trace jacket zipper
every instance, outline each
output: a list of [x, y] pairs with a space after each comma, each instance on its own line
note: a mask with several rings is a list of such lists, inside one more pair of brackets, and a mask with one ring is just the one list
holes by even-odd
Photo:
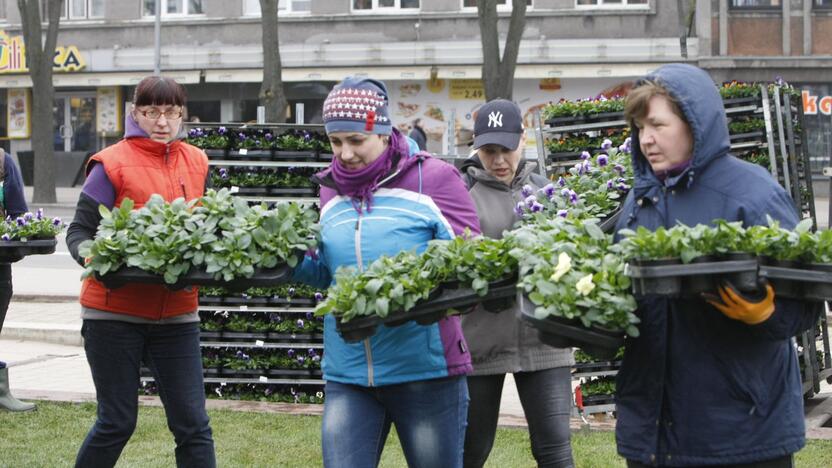
[[[359, 271], [363, 271], [363, 263], [361, 251], [361, 224], [362, 222], [361, 213], [359, 212], [355, 227], [355, 235], [354, 239], [356, 259]], [[368, 386], [374, 386], [373, 361], [372, 352], [370, 342], [370, 338], [365, 338], [363, 343], [368, 367], [367, 371], [368, 379]], [[359, 209], [363, 209], [363, 201], [360, 201]]]
[[184, 181], [182, 177], [180, 175], [179, 180], [180, 186], [182, 190], [183, 197], [184, 197], [186, 201], [188, 200], [186, 190]]

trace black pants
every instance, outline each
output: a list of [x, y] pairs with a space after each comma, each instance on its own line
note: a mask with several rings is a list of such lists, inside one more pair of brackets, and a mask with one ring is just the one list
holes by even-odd
[[[513, 374], [530, 433], [532, 452], [539, 467], [552, 467], [565, 468], [574, 466], [571, 449], [569, 422], [572, 403], [571, 394], [571, 376], [569, 366], [533, 372], [522, 372]], [[495, 437], [499, 413], [499, 409], [505, 374], [489, 376], [468, 376], [468, 385], [470, 399], [464, 451], [464, 468], [478, 468], [483, 466], [492, 448]]]
[[[793, 455], [788, 455], [781, 458], [744, 464], [720, 465], [710, 465], [706, 468], [794, 468], [794, 464]], [[627, 463], [628, 468], [655, 468], [651, 465], [647, 465], [628, 460]]]
[[[13, 292], [12, 287], [11, 264], [0, 264], [0, 334], [2, 331], [3, 325]], [[0, 361], [0, 368], [6, 367], [6, 364], [2, 361]]]

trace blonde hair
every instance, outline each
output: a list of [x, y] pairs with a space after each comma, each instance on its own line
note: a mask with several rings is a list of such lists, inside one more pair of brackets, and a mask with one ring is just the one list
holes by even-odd
[[654, 81], [647, 81], [631, 90], [627, 95], [624, 112], [625, 119], [631, 126], [635, 126], [636, 122], [644, 119], [649, 111], [649, 101], [656, 96], [662, 96], [667, 98], [671, 106], [672, 111], [688, 125], [688, 120], [682, 111], [678, 101], [673, 97], [665, 87]]

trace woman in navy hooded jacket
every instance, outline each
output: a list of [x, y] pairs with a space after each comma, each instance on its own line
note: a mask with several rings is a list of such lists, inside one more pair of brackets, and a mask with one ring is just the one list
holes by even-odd
[[[295, 279], [321, 287], [329, 286], [338, 267], [347, 266], [362, 269], [382, 255], [391, 256], [403, 250], [423, 251], [431, 239], [451, 239], [469, 229], [474, 236], [480, 232], [476, 209], [456, 168], [421, 152], [390, 124], [386, 86], [377, 80], [348, 77], [331, 91], [324, 103], [323, 121], [335, 155], [331, 166], [315, 176], [321, 185], [320, 204], [321, 242], [315, 257], [307, 256], [295, 273]], [[376, 467], [391, 425], [395, 424], [409, 467], [461, 467], [468, 402], [466, 375], [473, 369], [458, 317], [449, 317], [427, 327], [411, 322], [392, 328], [380, 325], [375, 334], [359, 343], [348, 343], [337, 333], [335, 317], [328, 315], [324, 321], [325, 354], [322, 362], [326, 397], [322, 426], [323, 459], [325, 467]]]
[[[758, 297], [743, 296], [724, 283], [718, 295], [688, 299], [671, 299], [653, 296], [639, 298], [640, 336], [627, 341], [623, 363], [617, 379], [617, 415], [616, 436], [618, 451], [633, 466], [792, 466], [792, 454], [805, 445], [802, 393], [797, 358], [790, 338], [817, 322], [816, 310], [799, 302], [780, 299], [770, 285], [765, 285]], [[705, 71], [689, 65], [673, 64], [662, 67], [639, 81], [629, 95], [625, 114], [632, 128], [635, 184], [625, 203], [617, 229], [644, 227], [653, 230], [661, 226], [709, 224], [714, 220], [742, 221], [745, 226], [766, 224], [768, 215], [789, 229], [799, 221], [791, 199], [764, 168], [740, 160], [729, 154], [730, 147], [726, 116], [717, 88]]]

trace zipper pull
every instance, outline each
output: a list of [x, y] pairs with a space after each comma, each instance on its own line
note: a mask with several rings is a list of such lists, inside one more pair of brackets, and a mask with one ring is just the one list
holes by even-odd
[[187, 201], [187, 195], [185, 187], [184, 181], [180, 175], [179, 180], [179, 182], [182, 190], [183, 196]]

